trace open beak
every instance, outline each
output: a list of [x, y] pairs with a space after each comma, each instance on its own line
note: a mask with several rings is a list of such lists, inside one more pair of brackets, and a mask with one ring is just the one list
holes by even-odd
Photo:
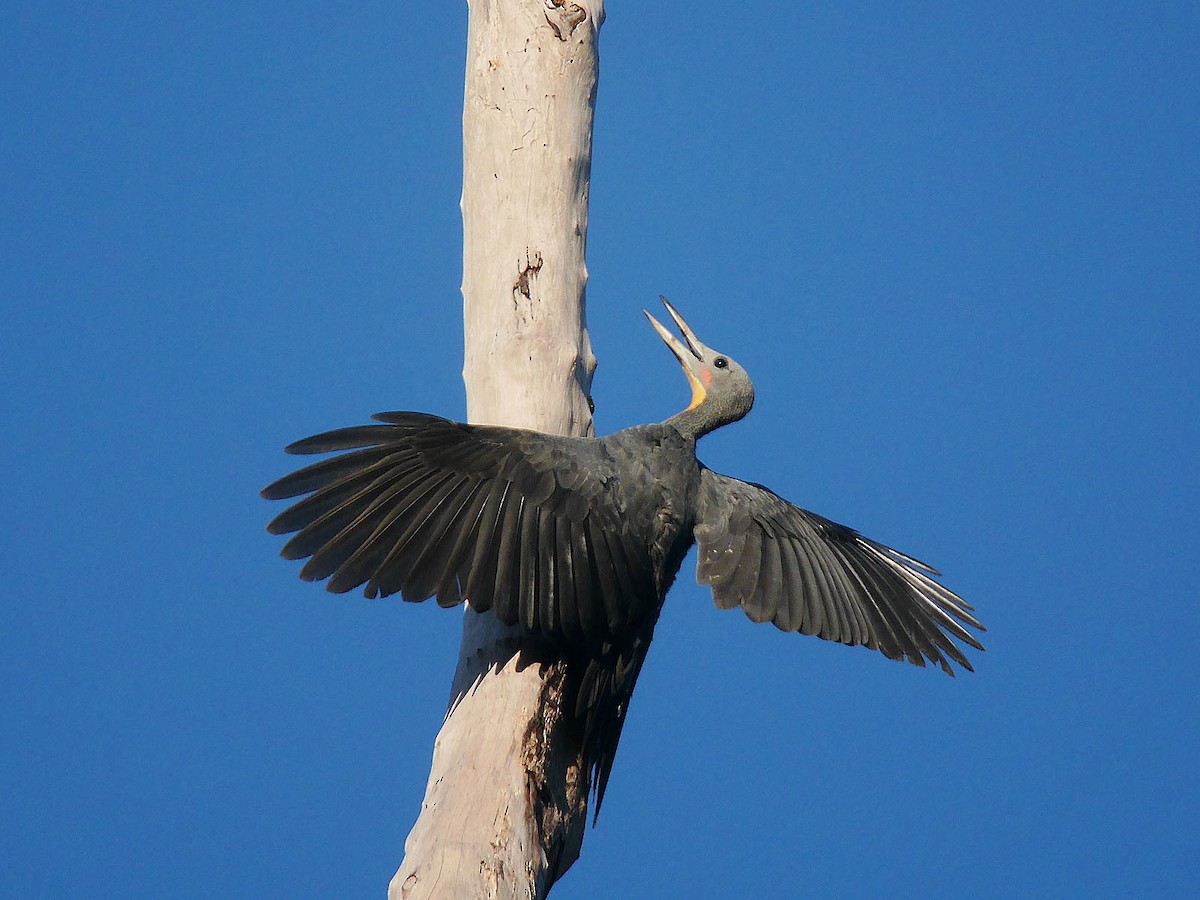
[[691, 385], [693, 393], [692, 401], [688, 409], [694, 409], [704, 401], [707, 393], [700, 374], [706, 349], [684, 319], [664, 297], [660, 295], [660, 299], [684, 337], [686, 344], [678, 339], [647, 311], [642, 310], [656, 331], [679, 361]]

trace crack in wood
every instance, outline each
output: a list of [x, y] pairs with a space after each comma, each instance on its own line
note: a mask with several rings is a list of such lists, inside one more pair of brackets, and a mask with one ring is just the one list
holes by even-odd
[[[546, 0], [547, 9], [544, 14], [547, 22], [550, 26], [559, 40], [565, 42], [569, 40], [576, 28], [587, 19], [587, 11], [578, 5], [568, 0]], [[550, 15], [554, 12], [554, 18]]]
[[543, 259], [540, 251], [534, 251], [531, 258], [527, 248], [525, 262], [520, 269], [513, 289], [515, 294], [520, 294], [527, 300], [531, 300], [532, 289], [530, 284], [537, 276], [543, 265]]

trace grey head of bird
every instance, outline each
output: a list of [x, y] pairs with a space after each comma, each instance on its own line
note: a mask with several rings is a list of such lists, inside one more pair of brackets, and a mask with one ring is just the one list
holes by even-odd
[[691, 402], [686, 409], [667, 420], [681, 431], [698, 438], [716, 429], [741, 419], [750, 411], [754, 401], [754, 387], [744, 368], [727, 355], [705, 345], [665, 297], [659, 297], [683, 336], [682, 342], [647, 311], [643, 311], [656, 331], [678, 360], [691, 386], [693, 394]]

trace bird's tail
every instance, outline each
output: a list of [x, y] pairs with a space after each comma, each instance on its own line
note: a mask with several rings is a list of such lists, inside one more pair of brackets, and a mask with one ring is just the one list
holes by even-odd
[[582, 725], [584, 752], [595, 802], [593, 817], [594, 824], [601, 807], [630, 701], [650, 644], [652, 632], [637, 636], [629, 645], [621, 646], [606, 643], [598, 653], [576, 660], [576, 671], [581, 673], [575, 708], [575, 719]]

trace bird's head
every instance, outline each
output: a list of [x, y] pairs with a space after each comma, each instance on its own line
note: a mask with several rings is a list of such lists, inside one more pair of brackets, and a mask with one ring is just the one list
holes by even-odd
[[744, 417], [752, 407], [754, 399], [754, 388], [746, 371], [730, 357], [703, 344], [681, 316], [665, 298], [660, 296], [661, 301], [683, 335], [684, 341], [680, 341], [648, 312], [643, 310], [651, 324], [678, 360], [692, 388], [693, 396], [689, 407], [674, 417], [697, 437]]

